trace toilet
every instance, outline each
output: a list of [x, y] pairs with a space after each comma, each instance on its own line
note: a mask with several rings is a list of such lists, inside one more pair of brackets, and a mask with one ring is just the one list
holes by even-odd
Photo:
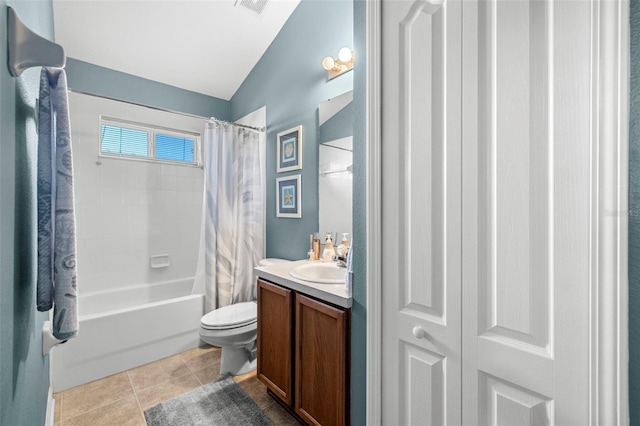
[[[256, 355], [257, 349], [256, 341], [257, 335], [257, 305], [255, 301], [239, 303], [223, 307], [210, 312], [202, 317], [199, 333], [202, 340], [207, 343], [221, 348], [220, 374], [242, 375], [256, 369], [257, 359]], [[290, 261], [281, 259], [268, 258], [260, 261], [258, 266], [266, 266]]]

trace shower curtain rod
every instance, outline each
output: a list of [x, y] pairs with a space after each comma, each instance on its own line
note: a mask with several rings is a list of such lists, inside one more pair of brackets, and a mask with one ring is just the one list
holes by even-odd
[[257, 132], [262, 132], [265, 130], [264, 127], [259, 128], [251, 126], [245, 125], [240, 124], [223, 120], [215, 118], [216, 117], [209, 117], [208, 121], [211, 121], [223, 124], [229, 124], [252, 130], [259, 131]]
[[259, 128], [221, 120], [214, 117], [208, 117], [182, 112], [176, 111], [165, 108], [158, 107], [121, 99], [104, 95], [101, 95], [75, 89], [68, 89], [68, 92], [80, 94], [115, 101], [159, 111], [175, 114], [192, 118], [201, 119], [206, 121], [210, 121], [212, 120], [221, 123], [233, 124], [233, 125], [258, 131], [264, 131], [264, 128]]

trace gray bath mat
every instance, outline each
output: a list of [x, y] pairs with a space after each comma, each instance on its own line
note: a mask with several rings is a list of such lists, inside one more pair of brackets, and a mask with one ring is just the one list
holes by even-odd
[[144, 415], [148, 426], [176, 426], [219, 425], [272, 425], [271, 421], [234, 380], [231, 375], [159, 404], [145, 411]]

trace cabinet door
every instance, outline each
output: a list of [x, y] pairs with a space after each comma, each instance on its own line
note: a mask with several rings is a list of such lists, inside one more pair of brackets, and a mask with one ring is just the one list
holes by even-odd
[[258, 346], [258, 357], [257, 370], [258, 378], [273, 392], [281, 399], [288, 404], [292, 404], [292, 316], [292, 291], [258, 279], [258, 334], [257, 338]]
[[346, 360], [348, 356], [346, 342], [348, 315], [344, 310], [333, 307], [301, 295], [296, 294], [296, 387], [295, 410], [307, 423], [315, 425], [344, 425], [346, 421]]

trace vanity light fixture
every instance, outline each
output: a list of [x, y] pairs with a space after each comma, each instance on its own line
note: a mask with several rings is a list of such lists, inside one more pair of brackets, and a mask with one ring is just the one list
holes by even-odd
[[339, 50], [337, 60], [332, 57], [328, 56], [323, 59], [322, 64], [323, 68], [328, 71], [328, 79], [330, 80], [344, 73], [353, 69], [354, 63], [354, 53], [350, 48], [344, 47]]

